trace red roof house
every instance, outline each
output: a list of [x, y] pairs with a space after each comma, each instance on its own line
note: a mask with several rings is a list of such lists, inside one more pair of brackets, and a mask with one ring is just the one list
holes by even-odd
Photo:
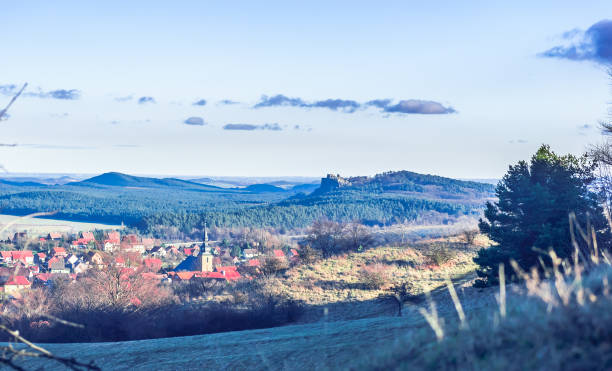
[[47, 237], [48, 240], [60, 240], [62, 238], [62, 234], [58, 232], [50, 232]]
[[113, 231], [108, 233], [107, 238], [110, 242], [118, 244], [120, 243], [120, 233], [117, 231]]
[[61, 247], [54, 247], [53, 249], [52, 247], [51, 254], [53, 256], [67, 256], [67, 252], [66, 252], [65, 248]]
[[247, 263], [248, 266], [252, 266], [257, 267], [261, 265], [259, 260], [257, 259], [249, 259]]
[[81, 235], [83, 240], [87, 241], [88, 244], [91, 241], [95, 241], [95, 238], [93, 232], [89, 231], [90, 232], [82, 232], [82, 234]]
[[3, 285], [3, 289], [5, 293], [10, 295], [19, 294], [20, 291], [24, 289], [28, 288], [32, 285], [25, 276], [12, 276]]
[[28, 250], [25, 250], [21, 251], [12, 251], [12, 260], [15, 261], [20, 261], [25, 264], [33, 264], [34, 257], [32, 251]]
[[12, 251], [0, 251], [0, 257], [4, 260], [2, 261], [8, 262], [12, 262]]
[[120, 255], [115, 258], [115, 261], [118, 266], [122, 266], [125, 265], [125, 260], [122, 255], [121, 257]]
[[4, 285], [27, 286], [31, 284], [25, 276], [14, 276], [10, 278], [9, 279]]

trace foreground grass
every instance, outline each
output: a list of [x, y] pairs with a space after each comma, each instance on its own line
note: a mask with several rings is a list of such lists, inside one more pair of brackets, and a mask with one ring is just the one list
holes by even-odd
[[[322, 322], [268, 329], [177, 338], [111, 343], [77, 344], [50, 344], [46, 348], [59, 354], [78, 357], [82, 361], [95, 360], [104, 369], [114, 370], [141, 369], [200, 369], [204, 368], [249, 369], [410, 369], [526, 370], [604, 370], [612, 368], [612, 299], [609, 283], [612, 278], [612, 268], [603, 265], [577, 281], [565, 280], [566, 287], [559, 281], [542, 281], [536, 286], [508, 286], [507, 313], [503, 317], [495, 298], [498, 288], [480, 290], [469, 287], [456, 290], [467, 316], [467, 325], [462, 328], [448, 291], [440, 290], [432, 293], [444, 337], [439, 341], [416, 307], [410, 307], [404, 317], [383, 317], [327, 322], [324, 318]], [[43, 365], [40, 360], [27, 359], [21, 364], [28, 369]], [[418, 305], [430, 311], [427, 302]]]
[[371, 359], [362, 358], [354, 361], [351, 366], [358, 369], [385, 368], [401, 369], [526, 370], [612, 370], [612, 297], [610, 293], [609, 283], [612, 279], [612, 268], [608, 265], [601, 265], [584, 277], [576, 276], [566, 277], [559, 275], [554, 279], [544, 280], [529, 278], [525, 287], [514, 287], [515, 291], [507, 297], [507, 311], [505, 315], [501, 305], [495, 310], [471, 312], [463, 326], [455, 319], [445, 325], [444, 317], [439, 323], [444, 336], [437, 341], [433, 331], [421, 329], [404, 335], [391, 349], [382, 349]]

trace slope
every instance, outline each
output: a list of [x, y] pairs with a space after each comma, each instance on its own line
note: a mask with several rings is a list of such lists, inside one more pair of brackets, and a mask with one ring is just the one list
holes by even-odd
[[[403, 339], [418, 331], [430, 331], [416, 305], [407, 308], [403, 317], [392, 316], [393, 310], [384, 316], [351, 320], [328, 321], [323, 308], [319, 322], [273, 328], [184, 337], [110, 343], [52, 344], [43, 345], [52, 352], [86, 361], [93, 360], [105, 370], [144, 370], [157, 369], [182, 370], [211, 369], [308, 369], [340, 369], [375, 350], [393, 347], [399, 339]], [[495, 304], [492, 293], [483, 294], [467, 287], [461, 291], [461, 298], [468, 310], [477, 311]], [[447, 292], [440, 290], [432, 295], [439, 305], [439, 315], [446, 318], [450, 324], [456, 316]], [[28, 359], [19, 364], [33, 370], [45, 364], [40, 360]]]

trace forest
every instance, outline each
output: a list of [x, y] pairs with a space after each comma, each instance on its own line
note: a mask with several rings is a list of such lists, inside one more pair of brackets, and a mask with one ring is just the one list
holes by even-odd
[[35, 212], [55, 212], [53, 218], [77, 221], [100, 222], [118, 224], [122, 223], [139, 229], [141, 233], [155, 235], [160, 227], [175, 227], [185, 232], [202, 227], [205, 221], [212, 226], [241, 226], [287, 228], [303, 228], [322, 218], [339, 221], [358, 220], [367, 225], [385, 225], [415, 220], [426, 213], [435, 213], [452, 217], [478, 214], [485, 202], [493, 196], [494, 185], [471, 182], [409, 172], [388, 172], [371, 177], [347, 178], [351, 186], [328, 189], [320, 188], [309, 194], [296, 191], [307, 187], [296, 186], [286, 190], [266, 185], [257, 185], [244, 188], [221, 188], [177, 180], [134, 177], [116, 173], [108, 173], [84, 181], [54, 186], [32, 183], [3, 182], [0, 186], [0, 208], [4, 214], [23, 215]]

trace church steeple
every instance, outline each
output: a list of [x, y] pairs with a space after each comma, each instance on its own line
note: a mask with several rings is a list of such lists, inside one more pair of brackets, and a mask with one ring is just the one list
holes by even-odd
[[197, 257], [197, 267], [200, 271], [205, 272], [209, 272], [213, 271], [213, 256], [209, 250], [208, 244], [209, 240], [208, 241], [207, 225], [205, 221], [204, 226], [204, 242]]
[[208, 241], [207, 224], [205, 220], [204, 225], [204, 243], [203, 247], [206, 252], [208, 249]]

